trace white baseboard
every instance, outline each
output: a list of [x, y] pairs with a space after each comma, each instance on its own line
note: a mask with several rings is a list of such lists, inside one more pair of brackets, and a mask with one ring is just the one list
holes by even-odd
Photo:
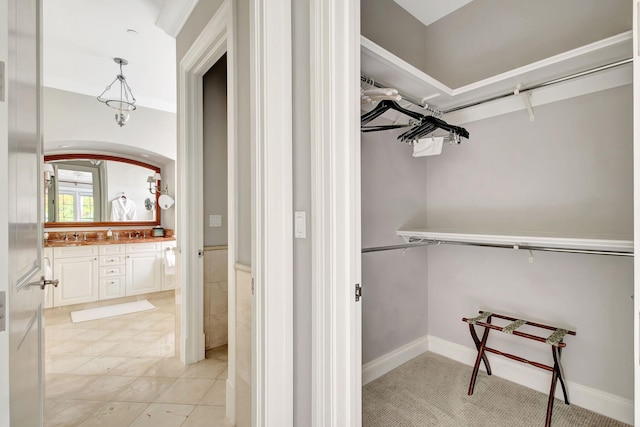
[[230, 379], [226, 379], [226, 416], [232, 426], [236, 424], [236, 396], [235, 389], [234, 385]]
[[[634, 425], [634, 405], [632, 400], [618, 396], [573, 382], [567, 381], [570, 403], [631, 425]], [[492, 370], [492, 374], [543, 393], [548, 394], [551, 376], [548, 372], [498, 356], [488, 354]], [[477, 352], [474, 348], [464, 346], [433, 336], [427, 336], [428, 346], [429, 351], [471, 366], [475, 363]], [[556, 397], [563, 399], [561, 387], [556, 388]], [[484, 370], [482, 363], [480, 368]]]
[[362, 384], [364, 385], [380, 377], [410, 360], [428, 351], [428, 336], [424, 336], [397, 349], [379, 358], [365, 364], [362, 368]]

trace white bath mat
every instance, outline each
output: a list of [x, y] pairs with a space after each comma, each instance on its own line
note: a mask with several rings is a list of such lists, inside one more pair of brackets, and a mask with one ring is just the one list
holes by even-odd
[[70, 312], [73, 324], [75, 323], [112, 317], [127, 314], [149, 310], [157, 308], [146, 299], [143, 300], [95, 308]]

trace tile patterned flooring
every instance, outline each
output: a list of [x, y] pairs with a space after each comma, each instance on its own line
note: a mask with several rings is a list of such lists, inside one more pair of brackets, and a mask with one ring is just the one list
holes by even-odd
[[45, 427], [72, 426], [192, 427], [196, 426], [231, 427], [225, 416], [225, 396], [227, 372], [227, 346], [208, 351], [206, 359], [196, 364], [186, 366], [174, 357], [174, 342], [175, 312], [174, 297], [148, 298], [157, 308], [149, 311], [75, 324], [71, 323], [68, 309], [45, 310]]

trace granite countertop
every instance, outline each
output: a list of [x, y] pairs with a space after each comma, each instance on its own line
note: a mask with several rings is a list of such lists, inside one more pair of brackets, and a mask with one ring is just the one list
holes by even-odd
[[102, 245], [125, 244], [148, 243], [160, 242], [175, 241], [175, 237], [155, 237], [135, 238], [121, 237], [117, 239], [102, 239], [90, 238], [86, 240], [79, 239], [77, 241], [72, 238], [68, 240], [63, 240], [57, 239], [53, 240], [49, 239], [44, 242], [44, 247], [60, 247], [79, 246]]

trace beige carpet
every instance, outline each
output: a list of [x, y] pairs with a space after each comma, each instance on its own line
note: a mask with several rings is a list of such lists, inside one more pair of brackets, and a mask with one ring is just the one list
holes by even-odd
[[[482, 370], [478, 376], [473, 396], [468, 396], [467, 391], [472, 368], [457, 362], [432, 353], [426, 353], [401, 366], [382, 377], [366, 385], [363, 389], [363, 427], [417, 427], [432, 426], [455, 427], [540, 427], [544, 426], [547, 401], [547, 395], [494, 376], [488, 377]], [[573, 405], [565, 405], [563, 401], [556, 399], [553, 412], [552, 427], [620, 427], [628, 425]]]

